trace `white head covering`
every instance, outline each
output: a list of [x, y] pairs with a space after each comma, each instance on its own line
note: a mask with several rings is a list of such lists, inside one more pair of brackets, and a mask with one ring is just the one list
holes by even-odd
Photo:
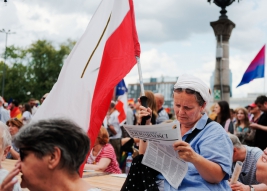
[[180, 76], [179, 77], [175, 85], [174, 84], [174, 89], [181, 88], [187, 88], [199, 92], [202, 97], [207, 104], [210, 100], [211, 96], [211, 92], [209, 87], [200, 79], [192, 75], [186, 74], [184, 74]]

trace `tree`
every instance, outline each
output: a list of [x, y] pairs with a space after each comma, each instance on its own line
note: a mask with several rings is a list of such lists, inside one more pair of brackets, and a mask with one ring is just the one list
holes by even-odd
[[[74, 46], [76, 42], [69, 40], [64, 43], [60, 44], [57, 48], [50, 42], [46, 40], [38, 40], [30, 45], [28, 48], [23, 48], [11, 46], [7, 48], [7, 62], [6, 69], [5, 92], [5, 99], [13, 98], [18, 100], [22, 102], [27, 102], [31, 96], [38, 99], [46, 93], [50, 91], [54, 84], [56, 82], [64, 61], [71, 50]], [[3, 62], [0, 62], [0, 71], [2, 71], [3, 67]], [[2, 79], [2, 73], [0, 72], [0, 79]]]
[[33, 97], [40, 97], [46, 93], [50, 91], [54, 84], [56, 82], [64, 61], [70, 52], [74, 45], [74, 42], [70, 41], [64, 44], [60, 45], [58, 50], [49, 42], [45, 40], [39, 40], [32, 44], [28, 50], [31, 59], [29, 63], [29, 70], [32, 76], [33, 81], [33, 85], [31, 90]]

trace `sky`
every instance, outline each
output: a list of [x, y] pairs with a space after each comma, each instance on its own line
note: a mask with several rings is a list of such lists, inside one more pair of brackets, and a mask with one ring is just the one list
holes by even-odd
[[[141, 65], [143, 74], [143, 78], [158, 77], [164, 76], [175, 77], [185, 73], [193, 74], [199, 77], [209, 85], [211, 75], [215, 68], [215, 58], [216, 42], [213, 30], [210, 25], [210, 22], [217, 21], [220, 15], [220, 8], [213, 3], [209, 3], [205, 0], [134, 0], [137, 30], [141, 47]], [[33, 42], [39, 39], [45, 39], [57, 44], [64, 42], [68, 39], [78, 40], [84, 32], [93, 15], [102, 0], [21, 0], [9, 0], [5, 5], [4, 0], [0, 0], [0, 29], [10, 30], [16, 33], [8, 36], [8, 46], [13, 45], [23, 47], [27, 47]], [[233, 30], [229, 43], [229, 48], [230, 56], [229, 60], [233, 78], [233, 97], [246, 97], [248, 93], [261, 93], [267, 90], [267, 84], [263, 78], [254, 80], [246, 85], [236, 88], [249, 64], [267, 41], [267, 0], [241, 0], [239, 4], [237, 0], [227, 9], [228, 18], [237, 25]], [[125, 78], [126, 84], [138, 82], [138, 70], [136, 65]], [[5, 35], [0, 32], [0, 52], [4, 52], [5, 46]]]

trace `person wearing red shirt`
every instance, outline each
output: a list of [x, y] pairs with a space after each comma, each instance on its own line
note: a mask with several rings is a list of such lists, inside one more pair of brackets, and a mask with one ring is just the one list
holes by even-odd
[[120, 174], [121, 172], [119, 165], [117, 161], [116, 156], [114, 149], [111, 144], [107, 143], [109, 142], [109, 136], [107, 131], [105, 127], [101, 126], [97, 139], [93, 148], [91, 151], [84, 168], [86, 170], [93, 170], [107, 172], [111, 173]]
[[16, 118], [20, 119], [21, 117], [21, 112], [18, 106], [19, 106], [19, 105], [18, 101], [14, 100], [11, 102], [10, 109], [10, 114], [11, 118]]

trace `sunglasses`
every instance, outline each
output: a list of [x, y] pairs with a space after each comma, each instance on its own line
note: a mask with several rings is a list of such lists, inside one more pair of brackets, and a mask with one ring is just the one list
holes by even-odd
[[27, 155], [25, 152], [25, 151], [29, 151], [38, 152], [40, 151], [36, 149], [31, 147], [27, 147], [23, 148], [20, 148], [19, 151], [20, 156], [20, 160], [23, 161]]
[[188, 88], [177, 88], [172, 91], [178, 93], [185, 91], [187, 94], [193, 94], [197, 93], [195, 92], [200, 93], [196, 91]]

